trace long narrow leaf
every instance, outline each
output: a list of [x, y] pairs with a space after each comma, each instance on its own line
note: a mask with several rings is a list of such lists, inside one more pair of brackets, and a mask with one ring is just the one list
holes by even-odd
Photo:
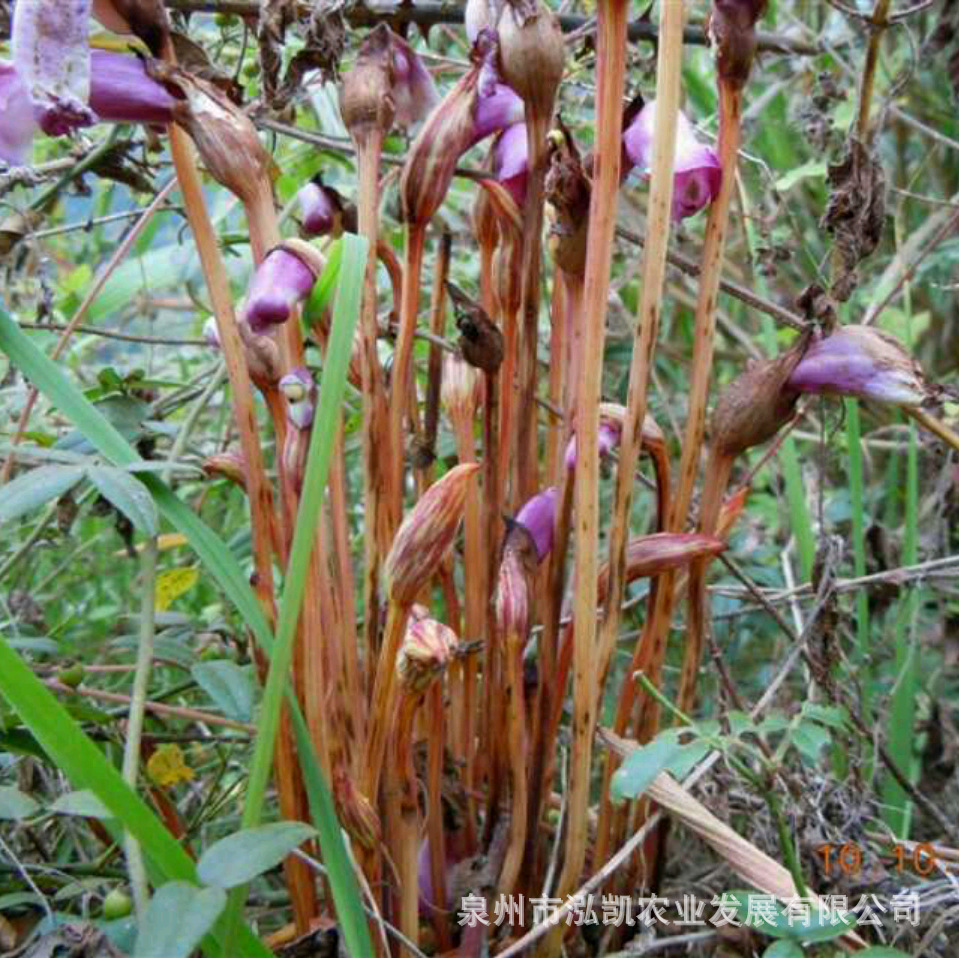
[[[330, 340], [326, 356], [303, 482], [303, 489], [280, 606], [276, 638], [264, 691], [242, 822], [243, 828], [251, 828], [259, 822], [270, 772], [285, 687], [292, 658], [294, 642], [319, 513], [322, 505], [331, 455], [344, 392], [353, 336], [360, 309], [360, 296], [367, 255], [367, 241], [346, 233], [342, 239], [342, 253]], [[242, 887], [231, 895], [228, 920], [237, 920], [245, 891]]]

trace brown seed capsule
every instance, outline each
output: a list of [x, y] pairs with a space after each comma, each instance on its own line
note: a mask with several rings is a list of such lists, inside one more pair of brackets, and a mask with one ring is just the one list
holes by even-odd
[[392, 66], [391, 31], [386, 24], [381, 23], [367, 35], [360, 49], [355, 65], [344, 77], [340, 92], [340, 109], [345, 126], [354, 137], [364, 129], [376, 129], [384, 135], [391, 129], [395, 115], [395, 102], [391, 91], [392, 83]]
[[452, 283], [447, 282], [447, 288], [453, 301], [456, 318], [456, 324], [461, 333], [459, 344], [464, 358], [469, 364], [489, 373], [495, 373], [502, 363], [504, 346], [502, 334], [483, 309]]
[[773, 359], [756, 361], [728, 385], [718, 400], [710, 421], [710, 441], [716, 453], [728, 457], [735, 457], [748, 449], [770, 440], [792, 416], [799, 393], [788, 385], [789, 378], [802, 356], [807, 341], [804, 337], [785, 353]]
[[720, 80], [736, 88], [744, 86], [749, 76], [756, 48], [755, 25], [765, 10], [767, 0], [714, 0], [705, 29], [710, 42], [716, 49], [717, 72]]
[[244, 459], [239, 451], [228, 451], [207, 457], [204, 461], [202, 467], [205, 474], [209, 476], [219, 476], [227, 479], [244, 489], [246, 484], [246, 468]]
[[408, 606], [414, 602], [420, 590], [427, 585], [454, 542], [464, 507], [470, 480], [480, 467], [476, 463], [459, 464], [430, 486], [403, 521], [395, 537], [385, 564], [384, 572], [387, 591], [391, 601], [402, 606]]
[[178, 92], [182, 98], [173, 107], [174, 120], [190, 134], [209, 173], [244, 203], [254, 203], [262, 196], [265, 183], [269, 185], [272, 160], [259, 139], [256, 129], [249, 117], [212, 84], [167, 63], [152, 61], [147, 63], [149, 75]]
[[507, 0], [497, 25], [499, 38], [501, 73], [505, 82], [517, 92], [524, 101], [528, 110], [546, 122], [551, 118], [557, 91], [563, 74], [565, 51], [561, 28], [555, 15], [540, 0]]

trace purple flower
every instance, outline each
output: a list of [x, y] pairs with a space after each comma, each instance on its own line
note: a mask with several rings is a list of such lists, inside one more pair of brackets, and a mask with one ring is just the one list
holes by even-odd
[[439, 96], [431, 75], [426, 69], [421, 59], [404, 40], [394, 34], [391, 37], [393, 86], [391, 91], [394, 103], [396, 124], [405, 128], [413, 125], [426, 117], [439, 101]]
[[294, 428], [298, 430], [308, 429], [312, 425], [315, 412], [316, 387], [310, 371], [305, 367], [295, 367], [292, 371], [284, 375], [279, 382], [279, 387], [287, 402], [287, 419]]
[[[695, 214], [713, 201], [718, 194], [722, 178], [721, 164], [715, 150], [697, 139], [692, 124], [681, 111], [678, 116], [674, 173], [674, 191], [671, 216], [677, 221]], [[652, 162], [655, 115], [655, 99], [645, 104], [623, 134], [623, 142], [629, 166], [623, 170], [624, 177], [633, 166], [639, 166], [646, 174]]]
[[[609, 416], [601, 416], [597, 437], [599, 454], [601, 460], [612, 453], [619, 444], [622, 430], [621, 422]], [[577, 442], [575, 433], [570, 439], [567, 446], [565, 456], [566, 469], [575, 469], [577, 462]]]
[[53, 3], [36, 0], [19, 0], [14, 7], [11, 40], [13, 62], [35, 108], [37, 122], [47, 135], [61, 135], [96, 122], [96, 117], [88, 106], [91, 77], [91, 63], [88, 36], [91, 0], [63, 0]]
[[297, 199], [299, 203], [303, 230], [310, 236], [320, 236], [327, 235], [336, 230], [338, 218], [342, 216], [342, 204], [339, 194], [334, 190], [325, 186], [318, 175], [303, 186], [297, 193]]
[[496, 139], [493, 149], [493, 167], [495, 177], [510, 193], [518, 207], [522, 208], [525, 199], [527, 180], [529, 169], [527, 132], [525, 123], [516, 123], [506, 128]]
[[516, 522], [528, 531], [536, 547], [537, 556], [540, 561], [552, 550], [558, 490], [554, 487], [550, 487], [526, 501], [516, 517]]
[[28, 161], [35, 125], [33, 110], [27, 89], [12, 64], [0, 60], [0, 159], [12, 165], [22, 165]]
[[173, 118], [173, 110], [177, 100], [165, 87], [150, 77], [141, 58], [102, 50], [92, 50], [91, 54], [92, 70], [90, 90], [90, 106], [99, 119], [109, 122], [123, 122], [153, 124], [169, 124]]
[[523, 100], [508, 86], [498, 82], [491, 85], [490, 91], [484, 91], [482, 84], [478, 84], [478, 95], [474, 112], [474, 126], [470, 145], [474, 145], [490, 135], [514, 125], [524, 123], [525, 115]]
[[870, 399], [901, 406], [920, 406], [930, 393], [921, 368], [896, 339], [869, 326], [849, 325], [838, 328], [829, 335], [815, 340], [808, 348], [790, 376], [787, 385], [798, 392], [831, 394]]
[[[273, 325], [282, 324], [288, 320], [294, 308], [309, 295], [318, 275], [318, 270], [303, 257], [294, 251], [294, 241], [289, 241], [272, 250], [257, 267], [248, 294], [244, 316], [252, 332], [260, 335]], [[297, 250], [302, 244], [296, 244]]]

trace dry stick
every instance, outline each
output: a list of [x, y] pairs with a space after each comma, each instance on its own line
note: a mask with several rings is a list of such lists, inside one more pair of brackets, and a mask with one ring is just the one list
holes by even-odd
[[[647, 231], [648, 238], [644, 252], [642, 290], [635, 331], [626, 412], [620, 446], [614, 496], [613, 516], [609, 536], [609, 582], [599, 645], [601, 661], [608, 662], [612, 655], [618, 633], [625, 582], [626, 552], [634, 475], [638, 460], [646, 411], [648, 387], [662, 308], [674, 184], [675, 143], [680, 94], [684, 9], [681, 0], [662, 5], [661, 42], [658, 50], [654, 142]], [[613, 756], [607, 752], [600, 821], [608, 822], [611, 811], [608, 783], [615, 768]], [[658, 681], [662, 658], [650, 661], [649, 666]], [[651, 615], [660, 591], [657, 587], [651, 594], [649, 607]], [[597, 709], [602, 690], [601, 684], [597, 686]], [[657, 469], [658, 482], [662, 488], [661, 470]], [[666, 516], [660, 516], [660, 522], [668, 521]]]
[[[569, 351], [567, 337], [569, 322], [567, 286], [565, 274], [558, 268], [554, 274], [552, 295], [549, 379], [549, 399], [555, 407], [566, 410], [564, 399], [566, 388], [566, 360]], [[564, 441], [566, 437], [566, 417], [552, 417], [547, 432], [546, 457], [547, 484], [558, 484], [561, 480], [563, 466]]]
[[[248, 733], [255, 732], [255, 726], [223, 717], [200, 710], [186, 707], [168, 705], [160, 702], [146, 701], [144, 709], [158, 715], [199, 723], [233, 729]], [[44, 684], [49, 688], [67, 695], [84, 696], [92, 699], [121, 704], [129, 704], [131, 696], [120, 693], [114, 693], [82, 685], [75, 687], [66, 685], [56, 680], [44, 680]]]
[[[597, 145], [594, 162], [585, 280], [584, 315], [589, 317], [583, 336], [583, 366], [579, 385], [576, 422], [578, 456], [575, 485], [575, 584], [574, 706], [568, 804], [568, 825], [564, 865], [557, 888], [561, 898], [577, 887], [585, 860], [592, 738], [596, 714], [595, 655], [598, 554], [598, 434], [605, 321], [615, 227], [615, 214], [620, 175], [623, 97], [625, 81], [627, 0], [607, 0], [598, 6], [597, 91]], [[553, 936], [545, 952], [552, 956], [560, 951], [561, 933]]]
[[948, 445], [954, 450], [959, 451], [959, 436], [943, 422], [937, 419], [929, 413], [920, 408], [904, 407], [905, 413]]
[[[51, 359], [55, 361], [59, 358], [72, 335], [80, 326], [84, 317], [121, 261], [125, 258], [150, 221], [152, 217], [163, 204], [177, 183], [176, 177], [163, 186], [113, 253], [103, 269], [90, 286], [76, 312], [64, 329], [51, 355]], [[37, 387], [31, 385], [11, 444], [14, 448], [21, 442], [39, 394]], [[12, 448], [6, 458], [0, 477], [0, 486], [9, 481], [15, 462], [15, 452]]]

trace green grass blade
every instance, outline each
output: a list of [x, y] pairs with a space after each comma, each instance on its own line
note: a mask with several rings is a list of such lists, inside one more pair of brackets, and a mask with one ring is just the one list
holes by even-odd
[[[275, 643], [263, 695], [241, 826], [246, 829], [255, 826], [260, 820], [272, 763], [282, 704], [292, 657], [296, 632], [320, 509], [324, 498], [328, 470], [345, 388], [354, 332], [360, 309], [362, 282], [367, 256], [366, 239], [346, 234], [342, 238], [341, 262], [329, 344], [326, 356], [303, 482], [303, 489], [280, 603]], [[231, 895], [226, 918], [232, 923], [239, 920], [247, 889], [238, 887]]]

